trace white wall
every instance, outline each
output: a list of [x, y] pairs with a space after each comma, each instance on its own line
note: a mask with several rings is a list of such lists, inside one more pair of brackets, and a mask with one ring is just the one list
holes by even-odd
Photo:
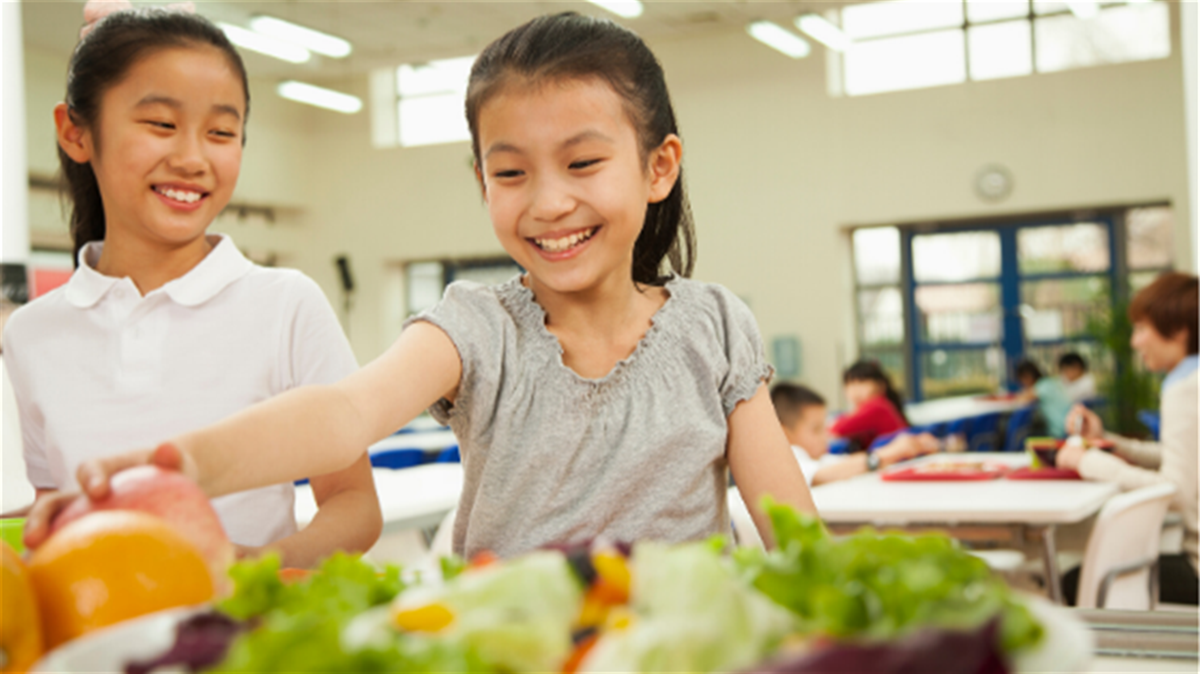
[[[802, 62], [784, 58], [734, 31], [652, 43], [667, 71], [685, 143], [685, 170], [698, 228], [698, 278], [723, 283], [750, 302], [768, 342], [776, 335], [795, 334], [803, 341], [804, 379], [836, 400], [840, 368], [855, 355], [846, 227], [1165, 200], [1177, 207], [1177, 266], [1192, 269], [1181, 58], [1177, 51], [1170, 59], [858, 98], [830, 99], [825, 92], [825, 65], [819, 52]], [[285, 253], [284, 262], [308, 272], [339, 303], [334, 255], [349, 255], [359, 290], [349, 332], [359, 360], [365, 363], [387, 347], [392, 330], [382, 306], [396, 298], [385, 282], [389, 266], [404, 260], [503, 254], [494, 238], [470, 170], [467, 143], [410, 149], [372, 150], [368, 114], [345, 116], [280, 101], [264, 83], [255, 87], [248, 147], [237, 199], [295, 207], [277, 227], [230, 227], [244, 247], [272, 247]], [[55, 65], [31, 56], [26, 63], [30, 105], [45, 110], [60, 96], [65, 60]], [[1015, 175], [1014, 194], [1000, 206], [981, 203], [972, 192], [972, 179], [982, 164], [1004, 163]], [[31, 127], [30, 168], [35, 171], [54, 159]], [[327, 84], [368, 98], [365, 77]]]

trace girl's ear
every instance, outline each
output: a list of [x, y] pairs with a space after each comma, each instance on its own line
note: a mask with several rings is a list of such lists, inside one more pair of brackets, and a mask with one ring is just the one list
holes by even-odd
[[92, 158], [92, 146], [87, 134], [86, 129], [76, 124], [71, 115], [67, 104], [60, 102], [54, 107], [54, 117], [58, 144], [69, 157], [77, 163], [87, 163]]
[[486, 202], [488, 197], [485, 183], [479, 163], [475, 162], [473, 166], [476, 179], [479, 185], [484, 202]]
[[649, 162], [650, 192], [648, 201], [653, 204], [664, 200], [670, 193], [678, 179], [681, 164], [682, 150], [681, 138], [674, 134], [669, 134], [660, 145], [650, 153]]

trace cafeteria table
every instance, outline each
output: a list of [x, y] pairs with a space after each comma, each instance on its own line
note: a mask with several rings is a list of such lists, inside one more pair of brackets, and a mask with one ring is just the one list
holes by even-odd
[[[880, 472], [813, 487], [812, 494], [821, 517], [833, 532], [843, 533], [865, 525], [910, 530], [939, 530], [964, 541], [1034, 542], [1040, 544], [1050, 599], [1062, 604], [1062, 596], [1055, 538], [1057, 527], [1081, 522], [1098, 512], [1104, 503], [1119, 491], [1115, 484], [1077, 480], [1012, 480], [1001, 478], [982, 481], [916, 481], [912, 482], [882, 481]], [[966, 454], [935, 454], [902, 464], [908, 466], [927, 461], [978, 460], [1007, 464], [1011, 469], [1028, 465], [1029, 457], [1024, 453], [970, 453]]]
[[[448, 512], [457, 506], [463, 483], [463, 469], [460, 463], [431, 463], [403, 469], [372, 468], [383, 519], [383, 534], [413, 529], [424, 530], [436, 527]], [[311, 521], [318, 509], [309, 484], [296, 487], [295, 514], [298, 526], [303, 527]]]
[[924, 426], [995, 413], [1006, 414], [1029, 405], [1030, 401], [1004, 397], [974, 396], [961, 396], [909, 404], [905, 405], [905, 414], [911, 426]]

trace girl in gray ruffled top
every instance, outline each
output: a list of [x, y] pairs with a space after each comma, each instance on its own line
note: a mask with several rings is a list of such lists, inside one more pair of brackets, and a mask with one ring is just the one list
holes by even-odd
[[[339, 384], [288, 393], [217, 426], [184, 436], [157, 450], [156, 462], [181, 463], [212, 494], [338, 469], [427, 408], [457, 435], [466, 477], [453, 537], [455, 551], [469, 556], [486, 549], [508, 557], [540, 546], [592, 539], [684, 541], [729, 532], [726, 471], [730, 469], [765, 541], [770, 541], [768, 522], [758, 506], [763, 495], [815, 513], [808, 489], [775, 416], [766, 386], [771, 374], [752, 312], [734, 294], [720, 286], [689, 280], [695, 244], [681, 170], [682, 147], [661, 67], [640, 37], [612, 22], [568, 13], [534, 19], [487, 46], [472, 68], [466, 104], [478, 179], [499, 241], [525, 273], [497, 287], [455, 282], [436, 307], [412, 319], [389, 352]], [[90, 467], [105, 476], [113, 464]]]

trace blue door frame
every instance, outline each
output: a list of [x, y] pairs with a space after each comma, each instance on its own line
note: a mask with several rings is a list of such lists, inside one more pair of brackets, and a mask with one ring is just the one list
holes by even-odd
[[[1018, 389], [1010, 364], [1024, 356], [1027, 345], [1021, 313], [1021, 283], [1031, 281], [1090, 277], [1103, 274], [1109, 279], [1110, 305], [1121, 295], [1119, 280], [1125, 262], [1120, 256], [1124, 249], [1118, 245], [1118, 237], [1124, 233], [1111, 213], [1073, 221], [1066, 219], [1044, 220], [989, 226], [978, 225], [940, 226], [933, 230], [901, 228], [901, 264], [905, 319], [907, 326], [906, 350], [909, 400], [924, 401], [923, 379], [925, 354], [933, 351], [978, 350], [999, 346], [1004, 353], [1005, 365], [1002, 380], [1010, 391]], [[997, 232], [1000, 238], [1001, 258], [1001, 273], [999, 278], [969, 279], [953, 283], [999, 283], [1003, 315], [1001, 343], [929, 343], [918, 327], [919, 312], [915, 302], [916, 283], [913, 262], [912, 246], [914, 237], [920, 235], [969, 232]], [[1109, 254], [1108, 272], [1094, 273], [1060, 272], [1022, 275], [1019, 268], [1017, 236], [1021, 229], [1075, 224], [1090, 223], [1103, 225], [1108, 236]], [[1040, 347], [1079, 340], [1079, 336], [1065, 336], [1061, 339], [1036, 342]]]

